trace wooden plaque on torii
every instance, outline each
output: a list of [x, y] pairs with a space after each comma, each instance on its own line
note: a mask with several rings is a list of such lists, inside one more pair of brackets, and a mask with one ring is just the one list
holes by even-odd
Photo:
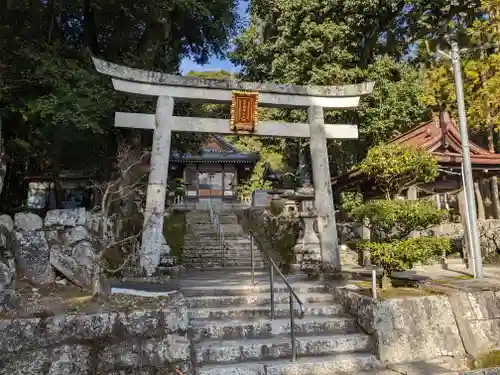
[[257, 110], [258, 104], [258, 93], [233, 91], [232, 96], [230, 126], [230, 130], [236, 133], [253, 133], [255, 132], [258, 120]]

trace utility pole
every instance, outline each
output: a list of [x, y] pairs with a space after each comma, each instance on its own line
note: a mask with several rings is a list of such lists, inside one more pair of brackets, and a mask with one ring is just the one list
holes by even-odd
[[474, 185], [471, 160], [470, 156], [468, 130], [465, 107], [460, 56], [460, 50], [457, 41], [451, 41], [451, 56], [438, 49], [438, 54], [452, 61], [454, 76], [456, 92], [458, 110], [463, 162], [463, 178], [466, 202], [467, 220], [468, 224], [465, 229], [468, 231], [471, 247], [471, 255], [473, 259], [474, 278], [483, 278], [483, 268], [477, 220], [476, 206], [474, 190]]

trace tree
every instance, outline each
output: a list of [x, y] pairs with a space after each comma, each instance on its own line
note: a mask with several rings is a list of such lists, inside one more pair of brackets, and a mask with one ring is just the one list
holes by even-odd
[[[27, 174], [51, 171], [57, 186], [61, 169], [68, 163], [73, 169], [83, 165], [93, 173], [106, 171], [108, 158], [116, 154], [116, 132], [113, 128], [113, 112], [118, 111], [152, 112], [154, 103], [124, 97], [114, 92], [108, 79], [97, 74], [91, 65], [89, 51], [117, 63], [148, 69], [176, 72], [182, 58], [191, 57], [200, 62], [205, 62], [211, 54], [221, 56], [227, 48], [228, 41], [237, 29], [238, 19], [235, 9], [236, 0], [219, 0], [207, 2], [198, 0], [119, 2], [108, 0], [98, 2], [93, 0], [69, 1], [48, 0], [35, 2], [1, 2], [0, 7], [0, 49], [5, 52], [0, 57], [0, 115], [3, 119], [3, 136], [6, 141], [6, 152], [11, 159], [3, 202], [20, 201], [21, 197], [15, 197], [13, 193], [23, 190], [22, 180]], [[174, 136], [172, 148], [198, 148], [199, 141], [190, 142], [190, 135], [179, 135]]]
[[[424, 101], [425, 88], [416, 66], [412, 63], [415, 44], [424, 36], [436, 41], [440, 39], [438, 29], [463, 10], [469, 19], [475, 13], [471, 1], [462, 1], [455, 5], [450, 5], [445, 0], [434, 3], [418, 1], [410, 7], [399, 1], [348, 1], [302, 0], [293, 2], [285, 0], [262, 1], [253, 0], [250, 7], [252, 17], [250, 26], [236, 41], [235, 51], [231, 54], [232, 60], [243, 67], [242, 79], [287, 83], [325, 85], [355, 83], [368, 80], [376, 81], [374, 94], [363, 100], [359, 110], [342, 112], [326, 111], [326, 120], [331, 123], [357, 123], [360, 130], [359, 141], [329, 141], [330, 166], [334, 175], [344, 173], [353, 165], [362, 160], [368, 148], [408, 130], [430, 114]], [[280, 111], [276, 117], [290, 121], [306, 121], [305, 111]]]
[[361, 242], [358, 247], [359, 251], [369, 252], [374, 263], [384, 268], [385, 272], [389, 274], [394, 271], [400, 271], [410, 268], [414, 263], [419, 262], [425, 263], [435, 256], [445, 254], [450, 251], [451, 247], [450, 241], [432, 237], [416, 238], [408, 238], [412, 232], [425, 230], [444, 221], [448, 215], [447, 211], [437, 209], [433, 201], [411, 200], [392, 199], [404, 189], [421, 182], [433, 182], [438, 174], [437, 160], [430, 154], [423, 150], [409, 148], [396, 144], [389, 144], [376, 146], [370, 149], [366, 157], [359, 166], [360, 170], [374, 181], [376, 187], [384, 193], [386, 199], [374, 200], [363, 202], [359, 194], [343, 195], [342, 203], [344, 211], [353, 219], [361, 225], [367, 225], [370, 229], [370, 236], [371, 242]]
[[[500, 18], [498, 11], [500, 4], [499, 0], [483, 0], [478, 8], [478, 15], [474, 21], [469, 23], [467, 31], [468, 44], [472, 47], [462, 56], [464, 79], [464, 93], [467, 106], [467, 116], [468, 124], [481, 143], [484, 136], [484, 143], [490, 152], [494, 153], [498, 148], [500, 121], [500, 55], [498, 46], [500, 42]], [[456, 102], [454, 81], [450, 61], [432, 61], [432, 67], [426, 73], [426, 83], [429, 91], [424, 100], [431, 106], [440, 110], [451, 110], [452, 113], [456, 113]], [[500, 203], [497, 177], [493, 176], [490, 180], [493, 206], [495, 217], [500, 217]], [[479, 209], [482, 203], [479, 201]]]
[[399, 194], [404, 190], [420, 182], [428, 183], [434, 181], [438, 175], [438, 164], [436, 159], [425, 150], [409, 148], [398, 144], [389, 144], [376, 146], [370, 149], [365, 159], [360, 163], [359, 168], [363, 173], [374, 181], [376, 185], [383, 193], [386, 199], [390, 199]]

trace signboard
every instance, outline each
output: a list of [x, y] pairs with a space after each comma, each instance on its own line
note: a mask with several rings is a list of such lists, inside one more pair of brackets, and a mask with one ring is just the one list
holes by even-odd
[[231, 113], [230, 126], [230, 130], [237, 133], [253, 133], [256, 128], [258, 119], [257, 118], [258, 93], [240, 92], [236, 91], [232, 93]]
[[254, 190], [252, 194], [252, 206], [254, 207], [258, 207], [265, 208], [269, 207], [271, 198], [273, 197], [266, 191], [260, 190]]

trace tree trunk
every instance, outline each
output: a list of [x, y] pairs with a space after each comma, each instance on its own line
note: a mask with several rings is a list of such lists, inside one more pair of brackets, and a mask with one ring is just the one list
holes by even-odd
[[98, 45], [96, 26], [94, 14], [94, 7], [91, 0], [84, 0], [83, 4], [84, 18], [84, 35], [86, 44], [88, 48], [92, 54], [99, 54], [99, 43]]
[[[498, 180], [497, 176], [492, 176], [490, 179], [490, 185], [492, 205], [495, 220], [496, 219], [500, 219], [500, 197], [498, 185]], [[488, 149], [490, 153], [495, 153], [494, 129], [491, 125], [488, 130]], [[491, 121], [489, 114], [488, 116], [488, 121]]]
[[6, 174], [7, 170], [7, 158], [4, 149], [4, 142], [2, 136], [2, 120], [0, 116], [0, 195], [2, 191], [5, 183]]
[[500, 194], [499, 193], [498, 180], [497, 176], [492, 176], [490, 179], [490, 186], [492, 202], [493, 211], [493, 215], [495, 219], [500, 219], [500, 197], [499, 199]]
[[56, 208], [59, 209], [64, 208], [62, 207], [63, 195], [63, 191], [60, 178], [60, 174], [61, 148], [61, 136], [59, 127], [54, 123], [54, 128], [52, 162], [52, 177], [54, 185], [55, 198]]
[[478, 181], [474, 182], [474, 189], [476, 197], [477, 212], [477, 216], [478, 220], [484, 220], [485, 218], [485, 214], [484, 203], [482, 197]]

